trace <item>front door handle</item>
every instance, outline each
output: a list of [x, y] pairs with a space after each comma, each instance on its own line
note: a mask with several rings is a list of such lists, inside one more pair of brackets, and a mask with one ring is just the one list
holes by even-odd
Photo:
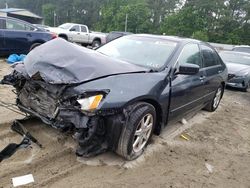
[[28, 37], [32, 37], [32, 35], [31, 34], [27, 34]]
[[222, 73], [222, 70], [219, 70], [218, 73]]

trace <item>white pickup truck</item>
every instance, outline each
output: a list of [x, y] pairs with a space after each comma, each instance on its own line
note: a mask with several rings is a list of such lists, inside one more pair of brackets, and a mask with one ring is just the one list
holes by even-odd
[[88, 26], [79, 24], [71, 23], [66, 23], [56, 27], [52, 27], [48, 28], [49, 31], [57, 34], [59, 38], [60, 37], [63, 38], [68, 41], [82, 44], [84, 46], [92, 45], [92, 47], [98, 47], [103, 44], [106, 43], [106, 34], [102, 33], [94, 32], [89, 31], [89, 30]]

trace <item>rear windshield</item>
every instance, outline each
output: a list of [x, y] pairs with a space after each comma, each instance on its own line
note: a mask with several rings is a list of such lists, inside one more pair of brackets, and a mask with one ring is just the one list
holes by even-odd
[[245, 54], [241, 53], [235, 53], [225, 52], [221, 52], [220, 55], [222, 59], [225, 63], [234, 63], [239, 64], [250, 65], [250, 55]]
[[64, 23], [66, 24], [63, 24], [59, 26], [58, 27], [62, 29], [66, 29], [66, 30], [70, 28], [72, 25], [73, 24], [68, 23]]
[[97, 51], [105, 55], [128, 62], [134, 64], [154, 69], [158, 69], [164, 66], [176, 47], [177, 43], [172, 41], [156, 38], [147, 37], [131, 36], [126, 36], [115, 40], [99, 48]]

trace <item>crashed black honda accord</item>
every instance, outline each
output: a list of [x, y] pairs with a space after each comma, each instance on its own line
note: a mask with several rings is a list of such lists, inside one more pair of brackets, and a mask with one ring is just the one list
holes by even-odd
[[45, 123], [59, 129], [72, 132], [73, 136], [79, 144], [76, 155], [88, 157], [96, 155], [108, 150], [113, 151], [129, 160], [135, 159], [142, 154], [153, 133], [160, 134], [163, 127], [171, 121], [176, 121], [190, 113], [202, 109], [212, 111], [216, 110], [223, 95], [227, 74], [226, 66], [213, 48], [208, 44], [197, 40], [166, 36], [142, 35], [129, 35], [113, 41], [95, 50], [87, 49], [60, 39], [56, 39], [38, 47], [28, 54], [23, 63], [16, 64], [12, 73], [5, 76], [1, 83], [15, 86], [17, 97], [16, 104], [20, 110], [32, 116], [38, 117]]

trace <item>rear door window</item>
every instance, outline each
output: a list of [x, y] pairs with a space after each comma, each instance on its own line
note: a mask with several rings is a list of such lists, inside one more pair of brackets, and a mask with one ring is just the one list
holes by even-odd
[[30, 25], [26, 24], [25, 25], [25, 30], [28, 31], [35, 31], [36, 29], [36, 28]]
[[28, 24], [14, 20], [10, 19], [7, 19], [6, 22], [6, 29], [9, 30], [24, 31], [35, 31], [36, 29], [36, 28]]
[[87, 28], [85, 26], [81, 26], [81, 32], [87, 33]]
[[196, 44], [187, 44], [183, 49], [180, 56], [178, 61], [180, 65], [186, 63], [190, 64], [194, 64], [200, 66], [201, 69], [202, 67], [202, 62], [200, 52], [199, 46]]
[[25, 24], [24, 24], [21, 22], [19, 22], [15, 20], [7, 19], [6, 22], [6, 29], [9, 30], [27, 30], [25, 28]]
[[216, 52], [216, 51], [209, 47], [204, 45], [200, 45], [201, 49], [201, 53], [203, 58], [204, 66], [205, 67], [210, 67], [214, 66], [221, 65], [221, 63], [217, 53]]

